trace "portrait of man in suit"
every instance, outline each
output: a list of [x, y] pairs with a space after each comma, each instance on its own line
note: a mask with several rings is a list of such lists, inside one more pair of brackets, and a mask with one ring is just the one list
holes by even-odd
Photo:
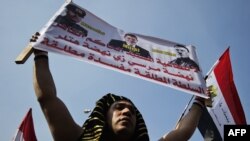
[[138, 55], [142, 57], [151, 59], [151, 57], [149, 51], [137, 45], [138, 40], [136, 36], [133, 34], [128, 33], [124, 35], [124, 41], [112, 39], [108, 44], [108, 46], [116, 50], [117, 50], [121, 51], [120, 50], [132, 53], [136, 55]]

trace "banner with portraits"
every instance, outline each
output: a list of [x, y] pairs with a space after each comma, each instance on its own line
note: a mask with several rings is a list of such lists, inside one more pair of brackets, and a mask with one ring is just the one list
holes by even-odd
[[206, 86], [198, 60], [194, 46], [190, 45], [185, 45], [153, 37], [142, 35], [131, 32], [126, 32], [111, 25], [96, 16], [87, 10], [71, 2], [69, 3], [64, 3], [61, 7], [41, 30], [39, 38], [33, 45], [34, 48], [63, 55], [67, 55], [92, 64], [106, 68], [149, 81], [166, 86], [192, 94], [207, 98], [205, 92]]

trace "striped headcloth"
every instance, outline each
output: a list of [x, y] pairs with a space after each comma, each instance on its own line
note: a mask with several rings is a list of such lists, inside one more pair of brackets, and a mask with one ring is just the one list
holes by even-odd
[[[132, 102], [132, 101], [125, 97], [112, 94], [109, 93], [104, 96], [96, 102], [96, 105], [89, 117], [85, 122], [83, 125], [83, 131], [84, 129], [81, 139], [81, 141], [105, 141], [104, 135], [106, 131], [105, 130], [105, 126], [107, 126], [106, 119], [106, 115], [110, 107], [113, 103], [117, 101], [124, 100], [128, 101], [134, 105]], [[136, 124], [134, 136], [132, 141], [149, 141], [149, 139], [146, 126], [143, 118], [141, 114], [138, 109], [134, 106], [136, 113]]]

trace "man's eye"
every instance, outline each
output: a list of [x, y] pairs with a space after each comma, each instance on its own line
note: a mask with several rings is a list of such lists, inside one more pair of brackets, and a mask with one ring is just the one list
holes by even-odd
[[133, 115], [136, 113], [134, 108], [132, 107], [131, 106], [130, 110]]
[[134, 114], [136, 113], [134, 107], [130, 106], [128, 106], [121, 104], [116, 104], [114, 108], [117, 110], [121, 111], [122, 110], [125, 108], [128, 108], [131, 113]]
[[120, 110], [124, 109], [123, 108], [123, 106], [119, 104], [118, 103], [115, 107], [115, 109]]

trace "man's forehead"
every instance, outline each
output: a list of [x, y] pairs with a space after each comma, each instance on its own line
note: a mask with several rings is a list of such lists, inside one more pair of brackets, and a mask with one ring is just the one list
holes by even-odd
[[179, 47], [181, 48], [176, 48], [177, 51], [187, 51], [187, 49], [183, 48]]
[[123, 104], [121, 105], [128, 105], [132, 106], [134, 105], [130, 102], [126, 100], [120, 100], [115, 102], [111, 105]]
[[130, 35], [126, 36], [126, 38], [133, 39], [138, 39], [136, 37], [132, 36], [128, 36]]

